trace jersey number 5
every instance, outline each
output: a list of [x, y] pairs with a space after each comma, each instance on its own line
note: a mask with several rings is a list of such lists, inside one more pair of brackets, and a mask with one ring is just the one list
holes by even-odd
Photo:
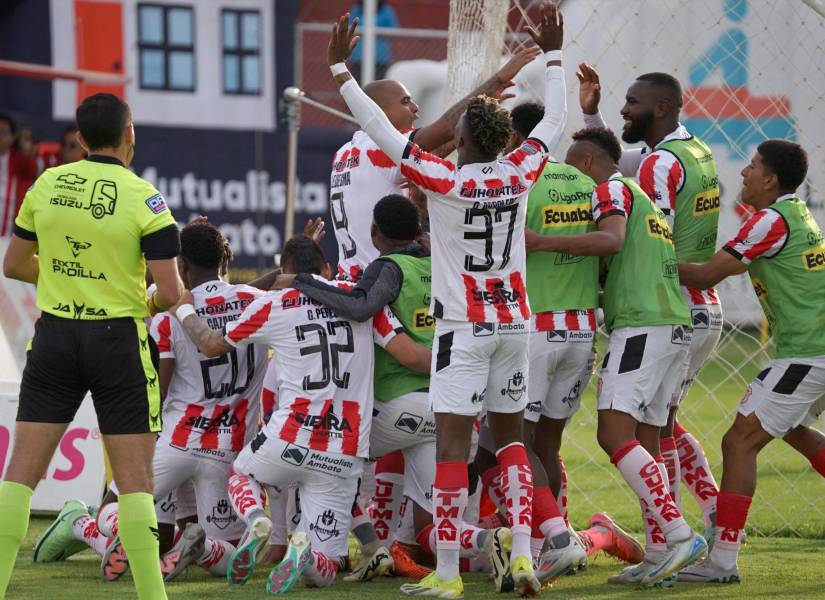
[[343, 200], [343, 192], [337, 192], [332, 194], [330, 198], [331, 202], [331, 214], [335, 230], [343, 229], [350, 241], [351, 247], [348, 249], [344, 243], [341, 244], [341, 249], [346, 259], [353, 257], [356, 253], [356, 245], [348, 231], [348, 221]]
[[509, 213], [509, 220], [506, 241], [501, 254], [501, 263], [499, 268], [503, 269], [510, 260], [513, 233], [518, 209], [518, 204], [488, 209], [487, 208], [473, 207], [465, 210], [465, 225], [471, 225], [478, 218], [483, 219], [484, 227], [483, 231], [464, 232], [464, 239], [471, 240], [485, 240], [484, 263], [477, 263], [473, 255], [465, 255], [464, 264], [464, 269], [471, 272], [488, 271], [494, 267], [493, 242], [493, 224], [502, 222], [504, 213]]
[[[350, 372], [341, 372], [339, 361], [339, 353], [354, 353], [353, 335], [350, 323], [346, 321], [328, 321], [326, 327], [317, 323], [305, 324], [296, 327], [296, 337], [299, 342], [306, 342], [308, 334], [317, 333], [318, 343], [300, 348], [301, 357], [320, 353], [321, 363], [321, 379], [313, 382], [310, 375], [304, 376], [302, 384], [303, 390], [314, 390], [326, 388], [332, 381], [338, 388], [347, 389], [350, 378]], [[345, 333], [346, 341], [342, 344], [329, 342], [329, 336], [335, 338], [339, 330]]]

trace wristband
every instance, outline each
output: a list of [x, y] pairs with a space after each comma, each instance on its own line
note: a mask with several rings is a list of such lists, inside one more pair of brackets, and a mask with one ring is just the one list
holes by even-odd
[[163, 312], [163, 311], [158, 305], [155, 299], [157, 295], [157, 291], [153, 293], [149, 300], [149, 302], [156, 312]]
[[347, 66], [344, 62], [340, 62], [330, 66], [330, 69], [334, 77], [335, 76], [340, 75], [345, 73], [349, 73]]
[[175, 311], [175, 315], [179, 322], [183, 322], [188, 316], [197, 314], [193, 305], [189, 304], [183, 304]]
[[562, 50], [552, 50], [544, 53], [544, 58], [545, 62], [558, 61], [562, 60]]

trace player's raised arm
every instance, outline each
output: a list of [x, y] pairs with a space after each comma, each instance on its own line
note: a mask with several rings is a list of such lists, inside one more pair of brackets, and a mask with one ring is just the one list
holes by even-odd
[[178, 302], [168, 310], [178, 319], [186, 333], [201, 353], [208, 357], [215, 357], [232, 350], [233, 346], [226, 341], [222, 332], [213, 330], [197, 315], [193, 304], [194, 299], [190, 291], [185, 290]]
[[477, 96], [484, 95], [492, 97], [500, 101], [514, 96], [506, 92], [513, 79], [521, 70], [541, 53], [539, 48], [531, 46], [520, 50], [492, 76], [462, 99], [446, 110], [444, 114], [431, 124], [417, 130], [415, 134], [415, 142], [424, 150], [434, 150], [454, 139], [455, 128], [460, 117], [466, 109], [470, 101]]
[[561, 59], [561, 51], [563, 40], [563, 17], [555, 3], [549, 2], [541, 6], [541, 14], [537, 30], [527, 26], [526, 30], [543, 52], [547, 67], [545, 82], [545, 107], [544, 116], [532, 131], [529, 137], [539, 139], [549, 151], [555, 146], [559, 139], [566, 123], [567, 114], [566, 89]]
[[349, 13], [345, 13], [333, 26], [327, 53], [328, 63], [335, 79], [340, 85], [340, 92], [353, 115], [370, 138], [397, 164], [401, 162], [403, 154], [409, 140], [394, 127], [379, 106], [365, 94], [348, 70], [345, 63], [360, 37], [355, 34], [358, 18], [349, 23]]

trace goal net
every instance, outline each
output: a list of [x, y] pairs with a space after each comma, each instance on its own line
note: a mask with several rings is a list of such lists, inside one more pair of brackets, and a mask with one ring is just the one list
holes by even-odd
[[[778, 3], [771, 0], [622, 0], [567, 0], [560, 3], [565, 19], [564, 59], [567, 79], [569, 115], [566, 134], [553, 154], [563, 159], [571, 132], [583, 126], [574, 67], [582, 61], [597, 67], [602, 83], [601, 111], [608, 125], [618, 130], [622, 123], [619, 113], [627, 87], [639, 74], [662, 70], [678, 77], [685, 91], [681, 123], [711, 146], [718, 164], [722, 193], [719, 245], [731, 238], [749, 213], [738, 201], [742, 168], [764, 138], [784, 138], [799, 142], [809, 153], [810, 168], [807, 180], [799, 192], [820, 224], [825, 226], [825, 60], [825, 5], [819, 0], [792, 0]], [[771, 344], [747, 275], [728, 280], [719, 288], [726, 320], [721, 341], [680, 409], [679, 419], [703, 444], [718, 482], [721, 475], [721, 437], [732, 422], [745, 388], [771, 356]], [[491, 73], [526, 39], [522, 28], [538, 19], [538, 3], [530, 0], [451, 0], [446, 101], [458, 98]], [[748, 524], [752, 534], [821, 536], [825, 531], [825, 505], [818, 501], [825, 487], [805, 459], [779, 440], [760, 454], [759, 483]], [[638, 504], [595, 442], [595, 375], [580, 410], [568, 426], [562, 451], [570, 481], [570, 508], [574, 522], [581, 526], [593, 511], [609, 510], [630, 528], [639, 529]], [[543, 66], [536, 60], [516, 80], [517, 101], [542, 100]], [[696, 503], [682, 486], [682, 506], [693, 523], [701, 522]]]

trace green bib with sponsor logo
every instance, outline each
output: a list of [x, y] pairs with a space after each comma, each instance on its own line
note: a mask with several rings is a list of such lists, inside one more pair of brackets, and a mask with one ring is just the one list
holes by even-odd
[[749, 267], [749, 273], [757, 296], [765, 312], [776, 347], [776, 358], [803, 357], [825, 355], [825, 246], [821, 229], [802, 200], [795, 198], [774, 203], [770, 208], [780, 214], [787, 224], [789, 233], [788, 239], [779, 253], [769, 258], [756, 258]]
[[675, 155], [682, 165], [685, 175], [683, 186], [677, 193], [673, 232], [673, 241], [678, 262], [707, 262], [715, 252], [720, 208], [720, 191], [716, 165], [712, 152], [704, 142], [694, 136], [689, 139], [683, 140], [679, 139], [669, 140], [657, 146], [657, 150], [664, 149]]
[[663, 213], [649, 198], [632, 178], [620, 177], [621, 181], [628, 187], [632, 195], [631, 211], [627, 219], [625, 239], [622, 249], [618, 254], [606, 257], [607, 276], [604, 285], [604, 302], [605, 324], [609, 332], [616, 328], [662, 325], [686, 325], [691, 323], [689, 311], [680, 291], [676, 256], [672, 241], [672, 233]]
[[[537, 233], [545, 235], [573, 235], [596, 231], [596, 226], [592, 214], [591, 200], [595, 182], [575, 168], [565, 164], [548, 162], [529, 195], [526, 219], [527, 227]], [[599, 257], [585, 257], [556, 252], [532, 252], [527, 256], [527, 290], [532, 313], [551, 311], [592, 309], [598, 307], [598, 277]]]
[[[387, 254], [378, 260], [391, 260], [402, 270], [403, 282], [397, 299], [389, 306], [404, 327], [406, 333], [416, 342], [427, 347], [432, 347], [435, 324], [435, 319], [428, 314], [431, 297], [431, 260], [430, 256], [420, 257], [403, 254]], [[375, 347], [374, 394], [378, 401], [386, 402], [407, 393], [427, 388], [429, 384], [429, 374], [417, 373], [404, 366], [382, 348]]]

